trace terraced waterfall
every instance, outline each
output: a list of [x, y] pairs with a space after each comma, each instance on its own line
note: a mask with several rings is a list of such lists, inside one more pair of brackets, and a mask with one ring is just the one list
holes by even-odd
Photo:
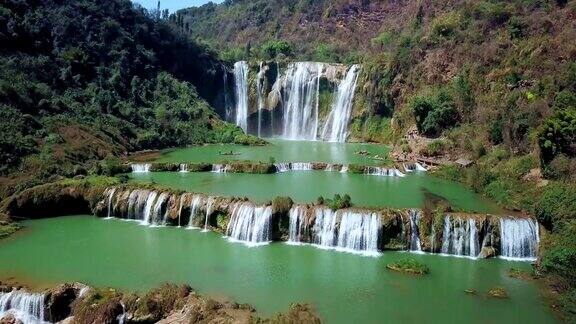
[[[221, 232], [233, 241], [254, 245], [264, 244], [273, 241], [285, 241], [290, 244], [308, 243], [318, 247], [375, 256], [386, 250], [386, 243], [392, 239], [404, 243], [405, 251], [426, 252], [475, 258], [480, 256], [484, 248], [493, 248], [503, 257], [518, 260], [532, 260], [536, 258], [539, 239], [539, 231], [536, 221], [531, 218], [503, 216], [447, 214], [438, 225], [435, 219], [425, 225], [429, 221], [418, 208], [398, 211], [386, 209], [362, 209], [354, 208], [333, 210], [325, 206], [295, 204], [285, 210], [279, 210], [271, 204], [256, 204], [242, 199], [213, 196], [191, 193], [180, 194], [143, 189], [125, 189], [113, 187], [103, 193], [101, 205], [102, 215], [136, 221], [149, 226], [181, 226]], [[441, 230], [422, 236], [422, 226]]]

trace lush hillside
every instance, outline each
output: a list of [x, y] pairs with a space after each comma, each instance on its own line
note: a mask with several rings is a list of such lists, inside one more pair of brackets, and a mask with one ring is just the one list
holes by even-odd
[[183, 10], [172, 18], [172, 23], [181, 30], [221, 51], [221, 58], [228, 60], [311, 60], [362, 63], [362, 71], [358, 82], [351, 126], [352, 140], [394, 143], [396, 154], [411, 157], [424, 156], [442, 160], [455, 160], [463, 156], [476, 164], [468, 169], [445, 167], [437, 175], [466, 183], [480, 193], [511, 209], [521, 210], [536, 216], [550, 232], [544, 236], [539, 270], [546, 274], [562, 297], [558, 303], [568, 316], [574, 312], [576, 249], [576, 184], [576, 41], [576, 1], [517, 0], [513, 1], [486, 0], [482, 1], [373, 1], [367, 0], [308, 1], [300, 0], [268, 1], [239, 0]]
[[211, 53], [172, 28], [160, 17], [135, 7], [129, 0], [79, 1], [8, 0], [0, 4], [0, 157], [0, 173], [5, 174], [16, 169], [35, 170], [36, 175], [73, 174], [86, 172], [80, 162], [103, 159], [110, 156], [119, 156], [133, 150], [160, 148], [218, 141], [233, 141], [239, 130], [220, 121], [207, 102], [214, 99], [215, 91], [211, 84], [220, 78], [221, 64]]

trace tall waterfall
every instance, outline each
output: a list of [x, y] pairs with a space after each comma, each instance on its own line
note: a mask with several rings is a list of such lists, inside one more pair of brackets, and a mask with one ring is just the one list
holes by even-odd
[[421, 245], [419, 229], [420, 213], [418, 210], [410, 210], [408, 215], [409, 217], [411, 231], [410, 248], [411, 251], [421, 251]]
[[161, 219], [164, 220], [163, 208], [165, 209], [164, 207], [165, 203], [169, 197], [169, 193], [161, 193], [158, 197], [154, 205], [153, 210], [152, 216], [149, 220], [148, 224], [153, 225], [159, 224]]
[[235, 62], [234, 68], [235, 86], [236, 114], [236, 125], [240, 126], [247, 133], [248, 127], [248, 65], [246, 61]]
[[317, 136], [319, 119], [318, 115], [319, 103], [319, 88], [323, 67], [323, 63], [303, 62], [297, 62], [290, 65], [286, 74], [285, 82], [284, 86], [287, 97], [284, 107], [284, 127], [282, 137], [286, 139], [299, 140], [316, 140]]
[[32, 324], [45, 323], [45, 295], [38, 293], [30, 293], [18, 290], [14, 290], [7, 293], [0, 293], [0, 318], [2, 318], [6, 315], [11, 314], [19, 321], [25, 324]]
[[458, 217], [452, 219], [452, 217], [448, 215], [444, 219], [443, 241], [441, 251], [444, 254], [449, 254], [461, 256], [477, 257], [480, 251], [480, 244], [475, 220], [471, 218], [464, 220]]
[[244, 242], [249, 244], [268, 243], [271, 239], [272, 225], [271, 221], [272, 217], [272, 206], [255, 206], [250, 203], [236, 203], [232, 209], [230, 222], [227, 229], [227, 234], [232, 240]]
[[534, 220], [530, 219], [506, 218], [500, 218], [500, 225], [501, 247], [501, 254], [504, 258], [532, 260], [537, 258], [539, 239], [539, 232], [538, 223]]
[[367, 253], [378, 253], [378, 242], [381, 225], [379, 214], [375, 213], [370, 213], [370, 214], [348, 211], [338, 211], [343, 215], [339, 226], [337, 247], [343, 250]]
[[288, 243], [295, 244], [302, 242], [302, 236], [307, 234], [307, 220], [306, 216], [307, 212], [307, 208], [304, 206], [295, 206], [290, 209], [289, 216], [289, 238]]
[[353, 100], [360, 68], [359, 65], [353, 65], [348, 71], [344, 80], [339, 84], [337, 92], [332, 105], [332, 109], [324, 126], [322, 133], [322, 139], [326, 141], [335, 142], [345, 142], [348, 132], [348, 125], [351, 114]]
[[262, 119], [262, 111], [265, 107], [264, 94], [264, 81], [265, 75], [264, 62], [260, 62], [259, 69], [256, 82], [257, 82], [258, 117], [258, 126], [257, 131], [258, 137], [261, 137]]
[[150, 172], [150, 170], [151, 164], [131, 164], [132, 172], [135, 173], [146, 173]]

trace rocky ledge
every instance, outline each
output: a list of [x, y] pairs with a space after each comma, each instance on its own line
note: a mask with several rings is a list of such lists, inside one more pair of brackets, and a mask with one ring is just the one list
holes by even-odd
[[20, 287], [13, 287], [0, 283], [0, 324], [12, 324], [26, 322], [90, 323], [94, 324], [107, 323], [322, 323], [314, 310], [310, 305], [293, 304], [286, 313], [281, 313], [269, 318], [261, 318], [252, 306], [228, 301], [218, 301], [201, 295], [186, 285], [165, 284], [142, 295], [123, 293], [111, 288], [106, 289], [89, 287], [80, 283], [68, 283], [40, 292], [30, 292]]

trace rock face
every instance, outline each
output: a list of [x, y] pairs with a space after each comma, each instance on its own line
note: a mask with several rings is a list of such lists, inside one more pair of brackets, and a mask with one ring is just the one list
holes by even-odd
[[[297, 304], [291, 306], [287, 313], [277, 315], [273, 320], [259, 318], [252, 306], [233, 302], [221, 302], [200, 295], [186, 285], [166, 284], [141, 296], [130, 294], [122, 294], [113, 289], [90, 288], [80, 283], [66, 283], [44, 292], [45, 300], [45, 312], [48, 316], [45, 320], [56, 323], [81, 323], [94, 324], [107, 323], [114, 324], [119, 322], [130, 323], [265, 323], [269, 322], [280, 323], [320, 323], [319, 317], [310, 306]], [[0, 319], [0, 324], [15, 324], [21, 322], [11, 315], [7, 315]]]
[[484, 259], [491, 258], [496, 256], [496, 250], [495, 248], [490, 246], [487, 246], [482, 248], [480, 253], [478, 256], [478, 258]]

